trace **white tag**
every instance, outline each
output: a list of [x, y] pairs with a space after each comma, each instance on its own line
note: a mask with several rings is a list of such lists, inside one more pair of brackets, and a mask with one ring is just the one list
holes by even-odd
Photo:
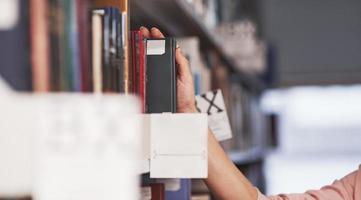
[[40, 119], [41, 125], [37, 140], [35, 178], [34, 196], [36, 200], [70, 200], [87, 199], [91, 200], [104, 199], [116, 200], [121, 199], [139, 199], [138, 180], [136, 169], [137, 160], [140, 160], [139, 156], [141, 147], [140, 141], [139, 118], [135, 115], [139, 109], [135, 99], [131, 98], [85, 96], [57, 95], [52, 98], [42, 100], [42, 106]]
[[20, 9], [19, 0], [0, 0], [0, 30], [7, 30], [11, 29], [17, 24], [19, 17], [19, 11]]
[[229, 121], [227, 114], [225, 105], [223, 97], [221, 90], [215, 90], [217, 91], [212, 91], [205, 94], [196, 96], [196, 101], [198, 110], [202, 113], [204, 113], [208, 114], [208, 121], [210, 129], [211, 129], [218, 141], [223, 141], [232, 138], [232, 133]]
[[157, 114], [153, 114], [151, 118], [151, 170], [150, 174], [151, 178], [206, 178], [208, 173], [207, 166], [207, 136], [208, 131], [207, 116], [203, 114], [175, 114], [171, 115]]
[[147, 55], [161, 55], [165, 54], [166, 50], [165, 49], [166, 41], [164, 40], [147, 40]]

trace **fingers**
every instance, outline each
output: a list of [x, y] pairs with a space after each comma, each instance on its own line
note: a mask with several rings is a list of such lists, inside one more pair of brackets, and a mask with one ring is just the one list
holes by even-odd
[[143, 27], [139, 27], [141, 28], [139, 29], [145, 38], [163, 38], [165, 37], [163, 33], [158, 29], [154, 27], [149, 31], [146, 27], [142, 26]]
[[151, 36], [154, 38], [164, 38], [165, 37], [162, 32], [158, 29], [154, 27], [152, 28], [151, 29]]
[[179, 74], [179, 75], [184, 76], [192, 76], [191, 73], [189, 63], [187, 59], [185, 58], [181, 52], [180, 48], [177, 48], [176, 51], [176, 56], [177, 70]]
[[150, 32], [146, 27], [142, 26], [142, 28], [141, 26], [139, 30], [145, 38], [150, 38], [151, 34]]

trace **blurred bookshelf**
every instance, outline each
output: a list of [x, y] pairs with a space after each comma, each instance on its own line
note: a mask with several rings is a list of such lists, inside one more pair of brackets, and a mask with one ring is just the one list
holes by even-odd
[[[224, 99], [233, 132], [233, 140], [221, 142], [232, 161], [241, 169], [245, 167], [251, 169], [251, 176], [262, 176], [261, 167], [267, 147], [267, 137], [268, 132], [266, 119], [262, 114], [259, 103], [259, 96], [266, 87], [259, 74], [252, 72], [241, 66], [239, 60], [232, 52], [238, 44], [229, 49], [224, 47], [238, 39], [233, 35], [233, 40], [223, 41], [227, 34], [220, 38], [219, 30], [220, 22], [200, 15], [190, 1], [180, 0], [77, 0], [76, 4], [70, 0], [65, 1], [69, 7], [58, 7], [60, 0], [51, 0], [50, 9], [57, 11], [48, 19], [44, 20], [48, 8], [45, 0], [22, 1], [20, 30], [6, 44], [17, 42], [11, 53], [23, 59], [11, 61], [23, 61], [9, 64], [5, 53], [0, 52], [0, 65], [15, 67], [0, 68], [0, 73], [11, 86], [19, 91], [50, 93], [58, 92], [75, 93], [80, 96], [87, 94], [91, 96], [95, 93], [128, 94], [124, 81], [127, 76], [117, 74], [117, 80], [109, 84], [118, 84], [117, 87], [101, 88], [108, 78], [113, 79], [112, 74], [120, 71], [101, 72], [104, 80], [100, 80], [100, 90], [96, 91], [95, 76], [93, 72], [95, 67], [93, 58], [99, 54], [94, 54], [94, 43], [100, 42], [99, 56], [109, 53], [109, 57], [115, 56], [106, 61], [102, 56], [98, 61], [102, 60], [98, 67], [108, 62], [110, 70], [114, 70], [116, 64], [120, 66], [124, 73], [132, 67], [130, 51], [137, 48], [130, 44], [131, 36], [130, 31], [137, 30], [140, 26], [157, 27], [168, 36], [175, 37], [181, 43], [182, 51], [190, 62], [195, 82], [196, 94], [200, 95], [213, 90], [221, 89]], [[120, 15], [122, 26], [118, 26], [124, 28], [116, 38], [109, 38], [113, 43], [116, 55], [104, 46], [104, 41], [95, 41], [93, 37], [96, 33], [93, 29], [94, 15], [103, 15], [102, 21], [109, 10]], [[174, 199], [187, 200], [191, 198], [192, 183], [190, 179], [180, 179], [178, 184], [181, 189], [177, 192], [165, 191], [166, 199]], [[78, 6], [84, 21], [74, 22], [74, 11], [68, 8], [72, 6]], [[151, 180], [146, 173], [143, 183], [147, 185], [168, 184], [163, 180]], [[238, 24], [243, 31], [251, 27], [249, 36], [255, 34], [249, 23]], [[0, 33], [0, 41], [4, 40], [9, 32]], [[36, 17], [32, 16], [37, 9], [42, 12]], [[79, 42], [78, 53], [72, 45]], [[71, 33], [71, 27], [76, 27], [80, 29]], [[35, 37], [35, 33], [41, 33], [45, 37]], [[64, 13], [67, 18], [64, 22], [60, 19]], [[227, 31], [230, 26], [232, 31], [234, 25], [222, 27]], [[98, 31], [105, 33], [108, 26]], [[33, 6], [42, 1], [42, 7]], [[120, 38], [124, 38], [123, 44], [118, 44]], [[29, 7], [33, 9], [32, 13], [27, 13]], [[96, 13], [97, 8], [101, 10], [103, 14]], [[64, 29], [58, 30], [58, 22]], [[208, 0], [212, 2], [222, 2], [219, 0]], [[17, 40], [17, 37], [22, 38], [27, 41]], [[204, 192], [206, 196], [210, 196], [209, 192]], [[215, 15], [214, 10], [208, 12]], [[7, 70], [15, 70], [11, 74]], [[80, 79], [84, 82], [76, 84]], [[72, 64], [79, 62], [77, 66]], [[145, 78], [141, 84], [145, 84]]]
[[262, 91], [265, 87], [265, 84], [257, 77], [245, 73], [241, 71], [234, 60], [222, 49], [221, 45], [222, 41], [211, 28], [206, 26], [200, 17], [195, 11], [191, 4], [184, 0], [134, 0], [130, 2], [131, 18], [131, 24], [132, 30], [141, 26], [154, 27], [158, 27], [167, 34], [178, 37], [191, 36], [199, 36], [201, 49], [202, 51], [213, 52], [217, 54], [222, 62], [227, 66], [230, 72], [238, 74], [241, 78], [241, 84], [253, 91], [258, 92]]
[[266, 149], [263, 147], [254, 147], [250, 149], [243, 151], [231, 151], [227, 152], [227, 153], [232, 161], [236, 164], [239, 165], [248, 164], [254, 162], [259, 161], [263, 159], [266, 152]]

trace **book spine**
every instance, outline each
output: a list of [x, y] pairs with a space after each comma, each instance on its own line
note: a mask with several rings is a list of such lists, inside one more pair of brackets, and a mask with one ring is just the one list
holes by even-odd
[[102, 72], [103, 88], [103, 92], [109, 92], [111, 91], [110, 86], [110, 72], [109, 74], [110, 68], [110, 30], [111, 16], [111, 12], [110, 8], [106, 8], [104, 9], [103, 24], [103, 44], [102, 49], [103, 53], [102, 60]]
[[60, 91], [61, 89], [61, 66], [60, 45], [60, 29], [61, 31], [60, 24], [61, 20], [60, 19], [60, 15], [61, 11], [60, 4], [58, 0], [50, 0], [49, 3], [49, 23], [48, 25], [50, 29], [50, 40], [51, 46], [50, 51], [51, 65], [50, 63], [51, 69], [50, 67], [51, 79], [51, 90], [54, 91]]
[[62, 56], [63, 54], [63, 58], [64, 64], [61, 65], [62, 71], [62, 90], [68, 92], [73, 91], [73, 66], [73, 51], [71, 39], [72, 38], [71, 29], [71, 23], [72, 0], [63, 0], [62, 3], [62, 10], [63, 16], [62, 14], [63, 19], [61, 24], [62, 28], [60, 38], [62, 42], [60, 43], [62, 46], [61, 51]]
[[118, 51], [117, 42], [117, 24], [119, 12], [119, 10], [115, 8], [112, 8], [111, 20], [110, 43], [110, 79], [111, 92], [117, 92], [117, 63], [118, 65], [117, 58], [117, 49]]
[[121, 93], [124, 92], [124, 60], [123, 41], [123, 31], [122, 16], [120, 12], [118, 12], [117, 15], [117, 62], [117, 69], [116, 73], [117, 79], [117, 91]]
[[142, 110], [143, 114], [146, 110], [145, 104], [146, 86], [145, 70], [146, 68], [146, 43], [144, 38], [143, 37], [142, 33], [139, 32], [139, 57], [140, 61], [139, 72], [139, 95], [141, 100], [142, 108]]
[[70, 61], [70, 69], [69, 71], [72, 85], [71, 86], [72, 91], [77, 92], [81, 92], [82, 90], [82, 81], [80, 57], [81, 56], [80, 52], [79, 39], [78, 34], [79, 36], [79, 29], [77, 21], [78, 21], [78, 16], [77, 1], [70, 1], [69, 20], [69, 46], [71, 49], [70, 54], [71, 52]]
[[45, 92], [49, 91], [50, 83], [49, 74], [50, 67], [49, 62], [49, 37], [48, 22], [48, 18], [47, 14], [48, 8], [47, 0], [31, 0], [30, 5], [30, 12], [31, 20], [30, 18], [31, 36], [31, 56], [32, 70], [33, 90], [36, 92]]
[[99, 14], [93, 12], [92, 19], [92, 62], [93, 70], [92, 68], [93, 84], [93, 89], [94, 93], [102, 93], [102, 63], [102, 32], [102, 16]]
[[81, 80], [81, 90], [84, 92], [88, 92], [92, 91], [92, 81], [90, 55], [91, 54], [90, 50], [90, 46], [91, 42], [90, 35], [91, 30], [90, 29], [90, 22], [91, 20], [89, 14], [89, 2], [86, 0], [77, 0], [77, 14], [78, 36], [78, 43], [80, 51], [79, 55], [80, 55]]

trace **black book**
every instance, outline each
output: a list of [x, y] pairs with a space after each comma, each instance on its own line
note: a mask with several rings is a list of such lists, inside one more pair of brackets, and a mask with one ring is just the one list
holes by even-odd
[[124, 47], [123, 49], [124, 44], [123, 39], [123, 35], [125, 32], [123, 29], [123, 18], [121, 13], [119, 11], [116, 15], [117, 18], [116, 23], [116, 29], [117, 27], [116, 33], [117, 31], [116, 38], [116, 45], [117, 49], [116, 60], [116, 91], [119, 92], [124, 92], [124, 58], [125, 60], [124, 53]]
[[29, 1], [19, 1], [20, 10], [19, 13], [19, 18], [17, 23], [15, 26], [5, 30], [0, 28], [0, 74], [9, 85], [14, 89], [20, 91], [32, 91], [32, 78], [30, 56], [30, 29], [29, 25], [30, 21], [29, 10]]
[[176, 42], [174, 38], [167, 38], [163, 39], [147, 39], [147, 64], [146, 75], [147, 79], [146, 86], [146, 99], [147, 113], [160, 113], [169, 112], [176, 113], [177, 98], [176, 81], [177, 81], [176, 72], [175, 54], [176, 46]]

